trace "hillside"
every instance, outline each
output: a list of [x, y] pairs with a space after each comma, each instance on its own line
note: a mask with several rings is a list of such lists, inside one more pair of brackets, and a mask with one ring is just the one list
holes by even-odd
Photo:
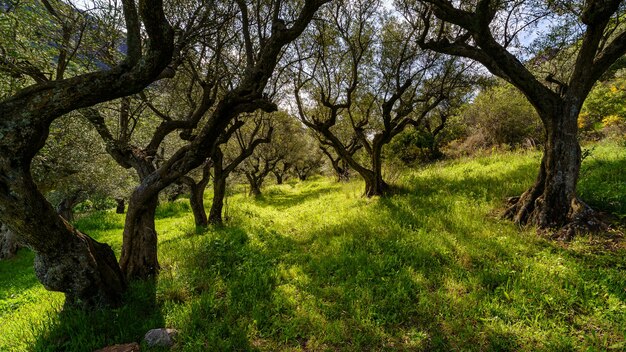
[[[162, 270], [156, 283], [134, 284], [124, 308], [87, 313], [70, 310], [59, 313], [64, 295], [46, 291], [34, 277], [31, 252], [23, 250], [12, 260], [0, 262], [0, 351], [58, 351], [90, 351], [110, 344], [137, 341], [151, 328], [167, 326], [180, 330], [177, 351], [246, 350], [317, 350], [418, 350], [534, 351], [539, 350], [622, 350], [626, 349], [626, 246], [612, 237], [580, 237], [569, 243], [551, 242], [536, 235], [533, 228], [521, 229], [498, 217], [507, 197], [520, 194], [534, 179], [540, 156], [538, 152], [518, 152], [444, 162], [404, 173], [397, 181], [400, 190], [392, 197], [368, 199], [361, 197], [363, 185], [356, 181], [341, 185], [325, 178], [268, 187], [261, 199], [248, 198], [242, 190], [228, 196], [227, 226], [196, 232], [187, 200], [163, 204], [158, 209], [159, 256]], [[578, 193], [593, 206], [623, 220], [626, 216], [626, 147], [607, 143], [595, 146], [584, 161]], [[102, 211], [78, 219], [75, 226], [100, 241], [111, 244], [119, 255], [124, 216]]]

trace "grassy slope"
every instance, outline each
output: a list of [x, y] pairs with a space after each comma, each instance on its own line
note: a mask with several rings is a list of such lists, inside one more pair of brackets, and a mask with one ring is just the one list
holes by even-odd
[[[531, 229], [521, 230], [497, 217], [505, 197], [521, 193], [532, 182], [538, 162], [538, 153], [498, 155], [438, 164], [406, 175], [399, 181], [404, 189], [393, 197], [369, 200], [360, 197], [362, 184], [355, 182], [342, 185], [323, 179], [302, 183], [270, 187], [263, 198], [254, 201], [238, 193], [228, 199], [229, 226], [196, 235], [188, 207], [183, 200], [159, 208], [160, 258], [163, 269], [157, 283], [134, 284], [124, 308], [87, 314], [73, 311], [58, 312], [63, 295], [45, 291], [33, 277], [32, 254], [23, 249], [17, 258], [0, 264], [0, 350], [17, 351], [91, 350], [113, 343], [136, 341], [150, 328], [168, 326], [181, 330], [178, 349], [188, 351], [222, 350], [509, 350], [626, 350], [626, 251], [606, 252], [595, 241], [581, 237], [568, 246], [539, 239]], [[611, 145], [600, 145], [585, 162], [579, 191], [591, 205], [624, 217], [626, 213], [626, 149]], [[120, 250], [123, 217], [110, 213], [99, 213], [77, 222], [79, 228]]]

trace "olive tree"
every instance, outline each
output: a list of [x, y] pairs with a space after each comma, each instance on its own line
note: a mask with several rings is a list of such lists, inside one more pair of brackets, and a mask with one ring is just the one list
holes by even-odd
[[[315, 22], [311, 28], [307, 42], [302, 44], [309, 59], [299, 64], [295, 76], [295, 99], [300, 119], [304, 124], [318, 133], [365, 181], [365, 193], [367, 197], [385, 194], [389, 188], [382, 175], [383, 147], [408, 126], [420, 126], [425, 119], [453, 95], [457, 93], [458, 87], [465, 85], [462, 73], [464, 69], [460, 62], [444, 58], [440, 55], [421, 51], [416, 44], [417, 30], [404, 25], [395, 16], [382, 14], [382, 4], [375, 0], [337, 2], [326, 14], [329, 20]], [[367, 156], [367, 161], [361, 162], [348, 152], [349, 148], [345, 145], [335, 132], [335, 126], [342, 121], [352, 127], [351, 131]]]
[[272, 122], [270, 116], [262, 113], [256, 113], [252, 118], [248, 118], [246, 123], [243, 119], [236, 119], [230, 127], [220, 138], [220, 143], [211, 157], [213, 173], [213, 194], [212, 203], [209, 214], [208, 222], [212, 224], [221, 224], [223, 221], [222, 215], [228, 177], [248, 158], [252, 156], [259, 145], [270, 143], [273, 132]]
[[[513, 201], [505, 215], [519, 224], [534, 224], [541, 228], [562, 228], [564, 237], [571, 237], [578, 226], [589, 227], [589, 223], [598, 223], [588, 218], [594, 213], [575, 195], [581, 161], [581, 150], [578, 140], [578, 118], [583, 102], [596, 82], [626, 51], [626, 27], [621, 23], [626, 9], [624, 2], [619, 0], [599, 0], [564, 2], [518, 0], [514, 1], [480, 0], [457, 3], [444, 0], [399, 1], [408, 22], [421, 31], [417, 41], [422, 48], [478, 61], [493, 74], [506, 80], [522, 92], [534, 107], [542, 121], [546, 136], [539, 173], [533, 186]], [[527, 54], [519, 38], [528, 28], [546, 27], [536, 42], [540, 45], [533, 48], [534, 60], [527, 60]]]
[[[275, 112], [270, 118], [268, 130], [269, 132], [266, 137], [267, 141], [263, 144], [254, 149], [252, 153], [245, 159], [237, 169], [239, 173], [245, 177], [250, 187], [249, 195], [256, 197], [262, 195], [262, 187], [268, 175], [277, 169], [279, 163], [292, 163], [292, 157], [298, 153], [301, 140], [298, 134], [303, 132], [296, 118], [284, 112]], [[245, 137], [241, 135], [242, 131], [238, 131], [236, 134], [240, 149], [243, 150]]]
[[[66, 60], [58, 60], [55, 70], [24, 64], [19, 74], [29, 77], [28, 86], [8, 95], [0, 103], [0, 198], [0, 221], [8, 226], [15, 234], [19, 241], [35, 251], [35, 274], [47, 289], [64, 292], [68, 303], [88, 305], [119, 303], [126, 284], [114, 254], [109, 246], [98, 242], [77, 230], [69, 223], [61, 218], [35, 185], [30, 170], [32, 159], [45, 143], [52, 122], [68, 112], [101, 102], [136, 93], [155, 80], [167, 66], [173, 54], [173, 31], [165, 17], [161, 0], [141, 0], [138, 7], [135, 1], [123, 0], [120, 12], [123, 16], [123, 28], [126, 33], [126, 52], [117, 64], [108, 68], [70, 76]], [[63, 32], [67, 26], [65, 20], [68, 16], [58, 15], [64, 9], [58, 2], [48, 3], [57, 14], [52, 22], [57, 30]], [[76, 36], [71, 36], [71, 51], [65, 43], [58, 43], [58, 56], [63, 57], [63, 51], [76, 52]], [[15, 60], [2, 50], [0, 64], [5, 67], [14, 64]], [[31, 38], [17, 38], [26, 42]], [[48, 71], [55, 71], [52, 75], [44, 74]]]
[[[154, 225], [154, 202], [162, 190], [177, 182], [191, 171], [202, 165], [215, 151], [220, 142], [220, 137], [235, 118], [241, 114], [262, 110], [268, 112], [275, 111], [277, 107], [266, 90], [268, 83], [281, 59], [285, 47], [295, 40], [306, 27], [319, 7], [324, 4], [326, 0], [308, 0], [303, 3], [278, 1], [266, 3], [240, 1], [219, 5], [227, 7], [215, 13], [220, 21], [219, 31], [226, 34], [222, 50], [206, 50], [211, 57], [219, 52], [217, 63], [232, 68], [225, 71], [228, 76], [221, 80], [216, 94], [206, 94], [208, 100], [201, 99], [202, 103], [190, 104], [190, 115], [172, 118], [164, 113], [157, 131], [152, 137], [162, 141], [163, 134], [168, 135], [174, 131], [182, 131], [181, 136], [187, 141], [145, 175], [138, 186], [130, 197], [124, 231], [120, 265], [127, 278], [150, 278], [159, 272], [157, 253], [157, 235]], [[212, 73], [213, 65], [201, 61], [193, 68], [202, 76], [215, 77]], [[150, 108], [158, 116], [165, 111], [153, 104]], [[201, 85], [201, 92], [212, 92], [209, 84]], [[105, 125], [101, 121], [95, 121], [94, 125]], [[199, 45], [207, 38], [200, 36]], [[227, 13], [223, 18], [219, 13]], [[150, 150], [149, 145], [143, 150]]]

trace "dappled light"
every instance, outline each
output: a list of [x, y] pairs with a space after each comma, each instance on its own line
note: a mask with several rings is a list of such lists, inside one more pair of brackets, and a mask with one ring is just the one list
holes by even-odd
[[[162, 270], [156, 283], [134, 286], [124, 308], [88, 314], [73, 310], [58, 312], [59, 306], [44, 313], [48, 322], [26, 334], [26, 340], [38, 346], [56, 346], [70, 350], [138, 340], [143, 331], [158, 326], [174, 326], [182, 332], [179, 342], [184, 350], [280, 350], [284, 348], [358, 350], [382, 349], [431, 350], [469, 349], [474, 350], [526, 350], [592, 347], [605, 348], [621, 343], [624, 320], [624, 256], [617, 253], [596, 253], [583, 237], [567, 247], [536, 237], [531, 229], [521, 231], [494, 213], [506, 196], [523, 190], [536, 168], [537, 153], [508, 153], [436, 164], [402, 176], [403, 192], [385, 198], [363, 199], [359, 182], [338, 184], [324, 178], [270, 187], [261, 198], [251, 198], [244, 192], [231, 195], [231, 218], [224, 227], [210, 228], [197, 235], [187, 206], [181, 201], [162, 205], [157, 212]], [[13, 302], [15, 309], [3, 308], [3, 325], [13, 332], [24, 323], [21, 312], [29, 308], [29, 300], [39, 301], [48, 294], [38, 286], [27, 263], [33, 256], [25, 249], [13, 260], [25, 263], [22, 278], [2, 291], [24, 297]], [[122, 216], [107, 212], [98, 212], [78, 220], [77, 226], [99, 239], [108, 238], [110, 232], [119, 233]], [[606, 172], [622, 162], [613, 158], [614, 146], [598, 147], [594, 169], [598, 173]], [[119, 239], [110, 241], [119, 252]]]
[[500, 0], [176, 0], [0, 0], [0, 352], [266, 351], [626, 351], [626, 7], [623, 0], [560, 1]]

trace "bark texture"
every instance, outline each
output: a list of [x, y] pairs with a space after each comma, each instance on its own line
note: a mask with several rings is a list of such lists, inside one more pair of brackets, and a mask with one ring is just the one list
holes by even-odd
[[153, 196], [147, 195], [138, 188], [133, 194], [130, 200], [124, 228], [122, 252], [120, 259], [120, 266], [122, 271], [127, 279], [146, 279], [156, 276], [160, 268], [157, 255], [157, 246], [158, 240], [155, 228], [155, 214], [158, 203], [158, 196]]
[[[519, 197], [513, 200], [513, 204], [505, 211], [505, 217], [510, 219], [519, 224], [533, 224], [542, 229], [559, 229], [569, 224], [580, 226], [580, 221], [584, 222], [588, 220], [582, 218], [581, 207], [577, 205], [582, 203], [576, 195], [576, 189], [581, 163], [581, 149], [577, 137], [577, 111], [573, 118], [560, 109], [560, 113], [545, 118], [546, 139], [543, 150], [543, 154], [538, 175], [533, 185]], [[578, 109], [578, 107], [570, 107], [569, 111]], [[588, 209], [583, 212], [588, 213]]]
[[[46, 289], [64, 292], [66, 296], [66, 303], [84, 306], [115, 305], [120, 303], [126, 282], [111, 248], [92, 239], [75, 229], [66, 221], [61, 218], [38, 190], [32, 179], [30, 167], [33, 156], [42, 148], [48, 135], [50, 124], [65, 113], [101, 102], [136, 93], [152, 82], [166, 67], [171, 58], [173, 49], [173, 32], [166, 20], [159, 0], [143, 2], [138, 11], [133, 1], [124, 0], [124, 14], [127, 26], [128, 55], [125, 61], [110, 69], [77, 76], [72, 78], [41, 82], [24, 89], [0, 103], [0, 199], [0, 222], [7, 224], [15, 233], [19, 242], [35, 251], [35, 273]], [[142, 52], [141, 28], [142, 24], [146, 34], [145, 46], [146, 50]]]
[[206, 161], [202, 168], [202, 178], [196, 182], [192, 177], [186, 176], [180, 180], [190, 188], [190, 204], [194, 217], [195, 225], [198, 227], [204, 227], [208, 226], [208, 220], [204, 204], [204, 196], [206, 188], [210, 180], [211, 176], [210, 170], [212, 166], [212, 162]]
[[22, 172], [8, 173], [12, 181], [8, 192], [16, 201], [2, 208], [2, 214], [12, 221], [9, 225], [16, 235], [19, 242], [23, 243], [35, 252], [35, 274], [43, 285], [49, 290], [65, 292], [66, 303], [71, 305], [86, 306], [117, 305], [121, 303], [122, 294], [127, 286], [113, 252], [108, 245], [97, 242], [79, 231], [58, 215], [51, 205], [38, 191], [28, 171]]
[[78, 194], [72, 195], [65, 198], [60, 202], [57, 208], [57, 213], [66, 220], [72, 222], [74, 219], [73, 207], [79, 202], [80, 198]]
[[223, 224], [223, 219], [222, 215], [223, 213], [224, 201], [226, 193], [226, 177], [222, 176], [214, 178], [213, 188], [214, 194], [212, 203], [208, 219], [211, 224]]

